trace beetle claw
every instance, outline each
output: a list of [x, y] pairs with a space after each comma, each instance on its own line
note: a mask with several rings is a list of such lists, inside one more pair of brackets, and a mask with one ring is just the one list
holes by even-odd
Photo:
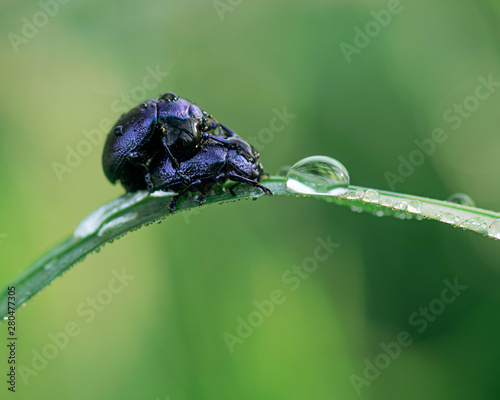
[[146, 185], [146, 189], [147, 189], [149, 193], [153, 193], [155, 190], [154, 191], [154, 186], [151, 179], [150, 173], [149, 172], [145, 174]]
[[171, 213], [176, 209], [176, 205], [177, 201], [178, 200], [180, 196], [179, 195], [175, 195], [172, 199], [171, 204], [170, 202], [169, 207], [170, 213]]
[[272, 196], [273, 196], [273, 192], [269, 189], [266, 187], [259, 184], [257, 187], [264, 191], [266, 193]]
[[235, 188], [241, 184], [241, 182], [239, 182], [229, 187], [229, 190], [232, 196], [235, 197], [236, 197], [236, 193], [234, 192], [234, 188]]

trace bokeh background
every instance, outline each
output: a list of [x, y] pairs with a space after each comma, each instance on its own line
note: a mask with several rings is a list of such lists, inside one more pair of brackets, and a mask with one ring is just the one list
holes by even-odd
[[[467, 192], [481, 208], [499, 210], [500, 92], [497, 88], [454, 128], [442, 115], [474, 93], [481, 77], [500, 82], [500, 6], [496, 0], [432, 1], [293, 0], [265, 1], [113, 1], [19, 2], [3, 0], [0, 6], [0, 182], [0, 285], [5, 285], [33, 261], [71, 232], [86, 214], [123, 192], [119, 186], [111, 186], [102, 173], [100, 158], [105, 132], [94, 134], [95, 144], [85, 147], [85, 133], [115, 120], [127, 106], [169, 90], [191, 99], [260, 148], [263, 165], [270, 174], [306, 156], [321, 154], [337, 158], [349, 169], [352, 184], [390, 190], [386, 172], [397, 173], [400, 163], [439, 127], [449, 136], [410, 176], [395, 184], [395, 191], [444, 199], [456, 192]], [[380, 218], [310, 199], [264, 198], [258, 201], [213, 206], [136, 231], [91, 256], [56, 281], [17, 313], [19, 361], [32, 372], [18, 375], [17, 398], [24, 399], [365, 399], [499, 399], [498, 371], [500, 356], [500, 248], [497, 241], [437, 223]], [[230, 351], [223, 338], [225, 332], [236, 334], [239, 318], [246, 319], [277, 288], [287, 297], [255, 331]], [[314, 253], [318, 238], [329, 238], [340, 246], [294, 292], [282, 282], [282, 275]], [[365, 377], [366, 360], [373, 363], [383, 352], [381, 344], [394, 342], [401, 332], [408, 332], [413, 340], [378, 376], [356, 390], [351, 376]], [[411, 316], [440, 297], [447, 279], [468, 287], [421, 331], [411, 321]], [[114, 272], [124, 271], [134, 277], [104, 305], [98, 301], [93, 319], [86, 302], [108, 288]], [[34, 361], [58, 336], [73, 322], [80, 332], [50, 359]], [[282, 130], [263, 137], [276, 111], [285, 109], [296, 116]], [[86, 154], [58, 179], [53, 163], [66, 164], [67, 152], [78, 149]], [[354, 45], [356, 34], [367, 27], [374, 36], [347, 57], [341, 46]], [[398, 10], [383, 27], [372, 22], [390, 6]], [[166, 76], [143, 84], [151, 69], [158, 69]], [[0, 349], [0, 374], [8, 371], [4, 344]], [[7, 383], [1, 383], [2, 398], [7, 398]], [[7, 337], [7, 327], [2, 323], [0, 337]]]

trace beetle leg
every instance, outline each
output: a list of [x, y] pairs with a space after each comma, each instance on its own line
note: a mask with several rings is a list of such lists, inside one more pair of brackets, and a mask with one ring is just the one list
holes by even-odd
[[231, 171], [227, 173], [228, 178], [229, 178], [240, 183], [246, 183], [254, 187], [260, 188], [262, 190], [266, 193], [273, 195], [272, 191], [269, 189], [261, 185], [257, 182], [239, 175]]
[[169, 204], [169, 208], [170, 212], [172, 212], [174, 211], [176, 207], [176, 203], [179, 198], [180, 198], [181, 194], [178, 194], [174, 196], [173, 195], [171, 203]]
[[232, 196], [236, 197], [236, 193], [234, 192], [234, 188], [235, 188], [241, 184], [243, 182], [237, 182], [237, 183], [229, 187], [229, 190]]
[[151, 179], [148, 166], [143, 162], [138, 160], [143, 157], [140, 153], [136, 152], [130, 152], [127, 156], [128, 161], [135, 166], [143, 170], [145, 174], [145, 179], [147, 191], [148, 190], [151, 194], [154, 190], [154, 186], [151, 180]]
[[166, 153], [176, 170], [176, 174], [183, 179], [184, 183], [186, 184], [190, 182], [190, 178], [185, 176], [183, 172], [180, 167], [180, 165], [178, 161], [172, 154], [166, 142], [166, 137], [162, 137], [162, 143]]
[[223, 144], [229, 148], [235, 148], [236, 146], [228, 141], [226, 139], [215, 136], [212, 135], [204, 132], [202, 135], [202, 137], [208, 140], [209, 139], [211, 139], [218, 142]]
[[[170, 212], [172, 212], [175, 210], [178, 199], [182, 196], [193, 186], [195, 186], [201, 184], [201, 182], [199, 179], [195, 181], [192, 181], [183, 188], [177, 195], [173, 196], [171, 203], [169, 205]], [[200, 205], [204, 202], [204, 198], [203, 196], [203, 201]], [[204, 196], [204, 193], [201, 194]]]
[[222, 124], [219, 123], [219, 124], [221, 127], [226, 133], [228, 137], [239, 136], [236, 133], [226, 126]]
[[146, 187], [150, 194], [154, 192], [154, 186], [151, 179], [151, 178], [149, 171], [146, 175], [145, 173], [145, 178], [147, 187]]
[[199, 200], [199, 206], [202, 206], [203, 204], [206, 200], [206, 194], [202, 192], [199, 197], [198, 202]]
[[162, 138], [162, 143], [165, 150], [169, 158], [176, 169], [180, 169], [180, 165], [176, 158], [174, 157], [173, 156], [166, 142], [166, 138], [164, 135]]
[[221, 184], [226, 183], [224, 182], [228, 179], [227, 178], [225, 173], [220, 173], [222, 174], [217, 175], [214, 179], [216, 183]]

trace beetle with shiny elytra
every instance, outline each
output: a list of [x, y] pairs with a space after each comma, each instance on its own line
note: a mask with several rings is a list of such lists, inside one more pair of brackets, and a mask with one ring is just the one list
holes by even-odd
[[170, 204], [170, 211], [174, 210], [179, 197], [189, 191], [200, 192], [199, 205], [203, 204], [207, 192], [217, 183], [222, 184], [229, 179], [237, 183], [228, 190], [234, 195], [234, 187], [243, 182], [272, 195], [271, 191], [259, 183], [264, 173], [257, 151], [233, 131], [221, 124], [195, 104], [172, 93], [168, 93], [143, 103], [122, 115], [108, 135], [104, 148], [103, 159], [103, 167], [106, 177], [114, 184], [118, 179], [128, 192], [146, 189], [151, 192], [158, 190], [173, 190], [178, 192]]
[[104, 147], [102, 160], [104, 172], [109, 181], [114, 184], [118, 179], [127, 191], [134, 191], [142, 189], [153, 191], [149, 168], [149, 164], [156, 154], [164, 152], [171, 161], [176, 171], [177, 175], [187, 183], [189, 179], [180, 168], [180, 162], [187, 160], [195, 155], [204, 143], [212, 141], [228, 147], [232, 146], [226, 139], [237, 135], [228, 128], [220, 124], [210, 115], [195, 104], [172, 93], [166, 93], [158, 98], [154, 98], [140, 104], [121, 116], [108, 135]]

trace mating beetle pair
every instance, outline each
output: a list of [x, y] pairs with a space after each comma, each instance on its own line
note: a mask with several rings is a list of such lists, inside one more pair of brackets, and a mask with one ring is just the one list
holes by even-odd
[[113, 183], [119, 180], [124, 188], [131, 192], [143, 189], [153, 192], [157, 190], [173, 190], [179, 193], [173, 199], [169, 209], [174, 210], [177, 199], [187, 191], [200, 192], [200, 206], [205, 200], [205, 195], [217, 183], [224, 183], [227, 179], [240, 183], [246, 183], [272, 194], [270, 190], [259, 184], [264, 173], [257, 153], [253, 147], [228, 128], [221, 124], [195, 104], [172, 93], [167, 93], [141, 104], [122, 115], [110, 132], [105, 143], [102, 161], [105, 175]]

